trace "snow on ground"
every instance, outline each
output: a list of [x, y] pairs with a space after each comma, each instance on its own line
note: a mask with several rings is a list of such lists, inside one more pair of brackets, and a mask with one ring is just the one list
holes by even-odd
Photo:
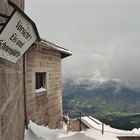
[[[63, 129], [49, 129], [48, 127], [40, 126], [36, 124], [31, 121], [30, 120], [28, 130], [25, 130], [25, 136], [24, 140], [118, 140], [117, 137], [118, 136], [122, 136], [129, 135], [134, 136], [139, 135], [140, 137], [140, 129], [134, 129], [133, 131], [129, 131], [119, 130], [112, 128], [108, 126], [105, 126], [105, 129], [108, 130], [104, 132], [104, 135], [102, 135], [101, 130], [96, 128], [95, 126], [95, 129], [92, 125], [92, 128], [85, 130], [87, 131], [75, 132], [67, 132], [66, 125], [64, 125]], [[98, 120], [94, 120], [98, 122], [98, 125], [101, 125], [102, 122], [99, 122]], [[85, 118], [87, 119], [83, 118], [87, 121], [89, 119]]]
[[[106, 132], [113, 133], [118, 135], [122, 135], [126, 136], [124, 135], [130, 136], [135, 135], [133, 136], [140, 135], [140, 129], [134, 129], [131, 131], [121, 130], [113, 128], [108, 125], [104, 124], [104, 131]], [[101, 122], [98, 120], [90, 116], [84, 116], [86, 117], [82, 117], [82, 121], [87, 125], [89, 126], [89, 128], [95, 129], [101, 131], [102, 131], [102, 122]]]

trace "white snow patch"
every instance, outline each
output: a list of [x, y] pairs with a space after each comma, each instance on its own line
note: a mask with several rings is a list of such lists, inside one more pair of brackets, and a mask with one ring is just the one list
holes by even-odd
[[48, 89], [46, 89], [42, 87], [40, 88], [35, 90], [35, 93], [43, 92], [47, 90]]

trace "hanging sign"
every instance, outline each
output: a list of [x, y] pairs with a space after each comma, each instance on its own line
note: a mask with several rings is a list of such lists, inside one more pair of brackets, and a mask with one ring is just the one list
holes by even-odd
[[7, 24], [0, 35], [0, 57], [1, 57], [12, 62], [16, 63], [17, 61], [25, 52], [32, 44], [37, 38], [36, 34], [32, 25], [26, 18], [25, 16], [24, 16], [19, 12], [15, 10]]

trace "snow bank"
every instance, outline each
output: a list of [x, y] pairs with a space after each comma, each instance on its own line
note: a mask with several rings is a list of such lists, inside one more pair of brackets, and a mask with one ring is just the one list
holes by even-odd
[[[113, 128], [112, 127], [113, 131], [111, 132], [107, 132], [106, 130], [103, 136], [101, 133], [102, 132], [94, 128], [89, 129], [85, 131], [77, 132], [69, 132], [68, 134], [65, 126], [64, 129], [51, 129], [47, 127], [41, 126], [40, 126], [36, 124], [31, 121], [30, 120], [28, 130], [25, 130], [25, 136], [24, 140], [118, 140], [117, 137], [118, 136], [126, 135], [127, 134], [122, 132], [124, 132], [125, 131], [121, 131], [123, 134], [121, 135], [116, 134], [116, 130], [115, 128], [115, 132]], [[140, 129], [135, 129], [132, 131], [130, 131], [131, 136], [133, 135], [131, 134], [136, 134], [136, 133], [140, 135]], [[100, 125], [101, 122], [95, 119], [95, 121], [98, 121], [98, 125]], [[112, 129], [108, 126], [106, 126], [106, 129]], [[85, 120], [87, 120], [86, 118]]]
[[36, 140], [56, 140], [59, 134], [59, 131], [61, 130], [55, 129], [55, 130], [47, 128], [49, 127], [40, 126], [36, 124], [31, 121], [30, 120], [28, 127], [28, 129], [25, 133], [25, 139], [23, 140], [32, 140], [32, 135], [35, 139]]
[[45, 140], [41, 138], [40, 138], [30, 129], [26, 130], [25, 131], [25, 135], [24, 140]]
[[71, 132], [67, 133], [66, 129], [49, 129], [48, 127], [40, 126], [39, 126], [31, 121], [29, 122], [29, 126], [28, 130], [25, 130], [25, 136], [24, 140], [80, 140], [78, 139], [83, 140], [117, 140], [117, 139], [115, 135], [110, 135], [110, 136], [107, 134], [103, 136], [103, 135], [95, 130], [94, 131], [89, 129], [90, 130], [79, 132]]
[[138, 128], [134, 128], [132, 131], [133, 134], [136, 134], [140, 136], [140, 128], [136, 129]]
[[[121, 130], [113, 128], [105, 124], [103, 124], [104, 128], [104, 132], [107, 132], [115, 134], [122, 136], [128, 135], [126, 136], [133, 136], [131, 135], [135, 136], [140, 135], [140, 128], [138, 129], [136, 129], [136, 128], [131, 131]], [[90, 116], [89, 117], [85, 116], [86, 117], [82, 117], [81, 119], [89, 128], [94, 129], [95, 129], [101, 132], [102, 130], [102, 122], [101, 122], [98, 120]]]

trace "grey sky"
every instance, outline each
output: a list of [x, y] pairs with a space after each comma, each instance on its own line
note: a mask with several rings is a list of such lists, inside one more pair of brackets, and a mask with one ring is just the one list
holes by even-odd
[[73, 56], [63, 60], [63, 75], [80, 75], [93, 74], [100, 73], [103, 77], [112, 78], [116, 78], [120, 79], [126, 83], [133, 86], [140, 87], [140, 66], [139, 62], [140, 58], [140, 8], [140, 0], [41, 0], [37, 1], [31, 0], [26, 0], [26, 12], [36, 23], [40, 33], [41, 37], [46, 39], [61, 46], [69, 49], [73, 51]]

